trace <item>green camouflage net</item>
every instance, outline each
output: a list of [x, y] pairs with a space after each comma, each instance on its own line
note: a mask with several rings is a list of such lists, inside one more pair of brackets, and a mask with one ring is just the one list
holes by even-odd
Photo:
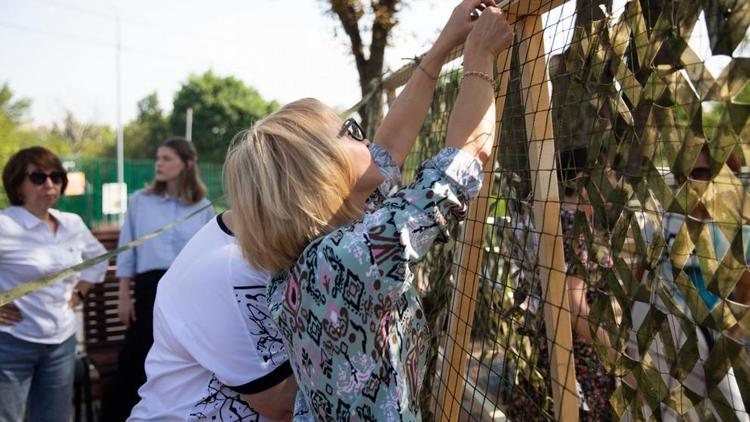
[[[564, 243], [569, 286], [581, 283], [580, 292], [568, 294], [586, 304], [573, 331], [581, 420], [750, 420], [750, 271], [750, 199], [748, 186], [750, 155], [750, 61], [747, 44], [750, 2], [741, 0], [632, 0], [612, 16], [610, 1], [602, 12], [598, 5], [580, 1], [578, 12], [600, 17], [575, 28], [564, 48], [549, 55], [553, 127], [561, 200]], [[462, 347], [470, 357], [458, 396], [462, 398], [461, 420], [494, 420], [500, 411], [513, 420], [554, 420], [548, 352], [550, 346], [541, 310], [550, 304], [542, 290], [537, 260], [539, 236], [532, 207], [535, 176], [529, 169], [529, 153], [518, 68], [536, 57], [521, 57], [515, 45], [507, 91], [498, 93], [505, 101], [493, 171], [484, 180], [492, 182], [490, 214], [485, 222], [484, 250], [471, 343]], [[432, 331], [434, 348], [423, 390], [423, 413], [426, 420], [442, 418], [441, 380], [445, 373], [445, 350], [451, 340], [447, 327], [462, 244], [461, 228], [456, 228], [458, 241], [437, 247], [415, 270]], [[414, 151], [404, 169], [405, 183], [413, 176], [418, 163], [440, 149], [460, 83], [460, 61], [445, 66], [429, 115]], [[724, 55], [726, 64], [716, 78], [694, 44], [702, 27], [709, 56]], [[555, 22], [546, 22], [546, 31], [556, 31]]]

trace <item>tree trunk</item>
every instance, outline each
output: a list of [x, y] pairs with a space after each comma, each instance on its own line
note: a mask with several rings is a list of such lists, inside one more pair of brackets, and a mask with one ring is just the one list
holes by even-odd
[[380, 83], [382, 77], [384, 64], [384, 54], [388, 39], [393, 28], [397, 23], [396, 16], [401, 0], [379, 0], [370, 2], [374, 16], [371, 26], [371, 37], [368, 57], [365, 57], [364, 47], [359, 22], [365, 14], [364, 6], [360, 0], [330, 0], [331, 10], [339, 19], [345, 32], [349, 38], [351, 45], [351, 49], [358, 71], [362, 98], [370, 98], [358, 111], [361, 117], [361, 126], [365, 129], [367, 136], [371, 139], [382, 118], [383, 99]]

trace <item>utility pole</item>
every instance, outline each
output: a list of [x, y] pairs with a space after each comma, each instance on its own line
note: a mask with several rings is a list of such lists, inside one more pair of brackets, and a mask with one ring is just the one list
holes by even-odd
[[[125, 190], [125, 192], [120, 192], [120, 200], [126, 202], [127, 192], [124, 188], [124, 148], [123, 129], [121, 119], [121, 22], [118, 7], [114, 4], [116, 23], [116, 108], [117, 142], [116, 146], [117, 154], [117, 181], [119, 188]], [[122, 225], [124, 218], [125, 207], [123, 202], [118, 218], [119, 225]]]
[[192, 128], [193, 114], [193, 110], [190, 106], [186, 112], [186, 122], [185, 137], [187, 140], [192, 142]]

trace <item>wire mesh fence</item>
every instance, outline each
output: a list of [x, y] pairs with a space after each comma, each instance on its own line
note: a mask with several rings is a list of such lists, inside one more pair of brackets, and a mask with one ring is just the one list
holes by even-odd
[[[414, 270], [433, 337], [422, 398], [422, 410], [425, 420], [674, 420], [750, 420], [750, 363], [748, 352], [750, 289], [750, 202], [747, 167], [750, 156], [750, 61], [748, 51], [750, 4], [740, 1], [637, 0], [599, 5], [593, 2], [531, 1], [510, 3], [505, 9], [516, 30], [515, 45], [496, 62], [497, 139], [492, 162], [485, 169], [485, 186], [467, 221], [455, 229], [455, 242], [440, 245]], [[440, 149], [461, 80], [460, 58], [445, 64], [427, 121], [403, 172], [407, 183], [421, 161]]]

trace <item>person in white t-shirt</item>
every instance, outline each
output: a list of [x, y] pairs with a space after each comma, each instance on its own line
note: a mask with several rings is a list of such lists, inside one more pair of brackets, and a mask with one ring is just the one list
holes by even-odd
[[152, 327], [153, 307], [159, 281], [180, 251], [200, 228], [215, 216], [210, 201], [206, 198], [207, 190], [200, 176], [197, 153], [192, 143], [184, 138], [171, 137], [159, 146], [156, 153], [155, 176], [149, 187], [135, 192], [130, 198], [124, 221], [120, 231], [118, 246], [122, 246], [179, 219], [193, 215], [178, 225], [132, 249], [124, 251], [116, 257], [116, 275], [119, 279], [118, 314], [120, 321], [128, 327], [123, 346], [118, 356], [117, 369], [111, 387], [102, 392], [102, 420], [109, 422], [122, 422], [128, 417], [138, 400], [138, 390], [146, 380], [144, 361], [153, 342]]
[[[70, 415], [74, 375], [77, 320], [73, 309], [85, 295], [92, 283], [103, 282], [107, 262], [94, 266], [0, 307], [0, 421], [46, 421], [63, 420]], [[51, 209], [67, 186], [67, 176], [59, 158], [46, 148], [36, 146], [20, 150], [11, 157], [3, 170], [3, 184], [11, 206], [0, 212], [0, 291], [5, 291], [106, 253], [104, 247], [95, 238], [78, 215]]]
[[141, 398], [128, 421], [241, 420], [282, 420], [291, 418], [297, 387], [281, 338], [269, 315], [266, 304], [267, 273], [252, 268], [243, 257], [231, 229], [231, 210], [209, 222], [190, 240], [160, 281], [154, 308], [154, 343], [146, 360], [147, 381], [139, 391]]

